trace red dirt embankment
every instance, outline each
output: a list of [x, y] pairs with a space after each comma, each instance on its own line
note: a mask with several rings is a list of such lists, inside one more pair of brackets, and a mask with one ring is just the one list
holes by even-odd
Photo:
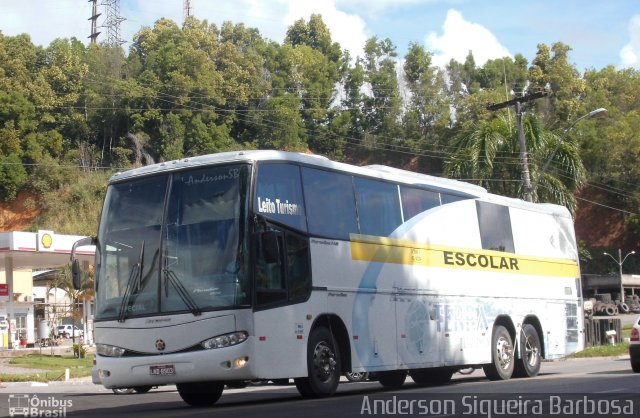
[[8, 204], [0, 201], [0, 232], [21, 231], [28, 227], [40, 214], [40, 209], [35, 195], [31, 193], [21, 193], [16, 200]]

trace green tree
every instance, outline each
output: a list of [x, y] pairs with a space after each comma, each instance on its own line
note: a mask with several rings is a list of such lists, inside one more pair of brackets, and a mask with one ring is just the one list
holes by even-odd
[[569, 63], [569, 53], [572, 49], [567, 45], [560, 42], [555, 42], [550, 49], [546, 44], [539, 44], [537, 53], [529, 72], [529, 79], [531, 83], [529, 90], [533, 91], [550, 89], [551, 93], [548, 100], [540, 101], [538, 105], [539, 111], [549, 125], [564, 126], [578, 115], [577, 113], [581, 106], [581, 102], [584, 98], [585, 84], [579, 73], [573, 65]]
[[412, 151], [432, 156], [431, 160], [430, 169], [436, 172], [441, 172], [443, 157], [442, 151], [451, 119], [449, 108], [450, 103], [446, 95], [446, 85], [443, 72], [432, 66], [432, 56], [420, 45], [412, 42], [406, 55], [403, 68], [407, 87], [410, 93], [410, 99], [405, 105], [406, 109], [403, 116], [403, 123], [407, 144]]
[[[459, 133], [453, 144], [455, 148], [454, 155], [445, 162], [445, 173], [449, 176], [455, 178], [472, 179], [491, 192], [512, 197], [523, 197], [522, 162], [519, 157], [518, 133], [514, 123], [503, 113], [493, 119], [479, 121]], [[528, 152], [531, 157], [529, 167], [533, 184], [535, 185], [534, 200], [539, 201], [547, 201], [563, 205], [575, 212], [576, 203], [573, 194], [584, 180], [584, 169], [577, 150], [576, 144], [558, 137], [555, 133], [544, 128], [539, 120], [534, 115], [528, 115], [524, 121], [525, 136]], [[536, 161], [545, 161], [553, 155], [554, 169], [541, 173], [542, 166], [536, 165]]]
[[402, 102], [399, 90], [396, 68], [396, 48], [389, 39], [379, 40], [376, 36], [367, 40], [365, 47], [365, 56], [364, 61], [365, 79], [371, 90], [364, 96], [362, 109], [363, 117], [363, 138], [362, 143], [366, 149], [372, 149], [377, 150], [376, 154], [382, 158], [385, 154], [380, 152], [381, 149], [392, 150], [396, 146], [405, 147], [406, 143], [403, 139], [402, 126], [400, 121]]

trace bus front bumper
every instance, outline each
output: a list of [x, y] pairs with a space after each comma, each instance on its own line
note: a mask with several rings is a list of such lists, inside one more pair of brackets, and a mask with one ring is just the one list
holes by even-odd
[[223, 348], [161, 355], [126, 357], [109, 357], [97, 355], [95, 368], [98, 380], [103, 384], [105, 388], [117, 388], [153, 385], [151, 386], [202, 381], [227, 381], [249, 380], [255, 377], [255, 363], [251, 355], [253, 342], [250, 336], [247, 341], [237, 345]]

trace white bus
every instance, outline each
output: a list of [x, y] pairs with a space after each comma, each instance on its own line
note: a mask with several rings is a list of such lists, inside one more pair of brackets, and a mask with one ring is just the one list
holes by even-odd
[[[220, 398], [225, 385], [257, 379], [293, 379], [302, 397], [332, 396], [344, 372], [375, 372], [382, 386], [399, 387], [409, 375], [419, 385], [447, 382], [459, 368], [482, 367], [489, 379], [509, 379], [512, 375], [536, 376], [543, 358], [557, 358], [582, 349], [583, 320], [577, 249], [571, 216], [563, 206], [536, 204], [490, 194], [474, 185], [381, 166], [357, 167], [310, 155], [273, 151], [247, 151], [207, 155], [143, 167], [114, 175], [109, 182], [97, 237], [89, 239], [96, 245], [95, 275], [96, 291], [95, 316], [96, 367], [102, 384], [107, 388], [146, 387], [175, 383], [182, 399], [192, 405], [211, 405]], [[74, 280], [79, 283], [79, 266], [74, 260]]]

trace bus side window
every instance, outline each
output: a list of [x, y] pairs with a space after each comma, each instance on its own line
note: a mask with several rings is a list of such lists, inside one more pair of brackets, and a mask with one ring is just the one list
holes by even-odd
[[353, 186], [352, 177], [348, 175], [303, 167], [302, 173], [309, 231], [312, 235], [344, 240], [349, 240], [350, 234], [359, 232], [358, 227]]
[[363, 234], [379, 236], [387, 236], [393, 232], [402, 222], [400, 208], [398, 186], [385, 182], [355, 177], [356, 198], [358, 215], [360, 223], [360, 232]]

